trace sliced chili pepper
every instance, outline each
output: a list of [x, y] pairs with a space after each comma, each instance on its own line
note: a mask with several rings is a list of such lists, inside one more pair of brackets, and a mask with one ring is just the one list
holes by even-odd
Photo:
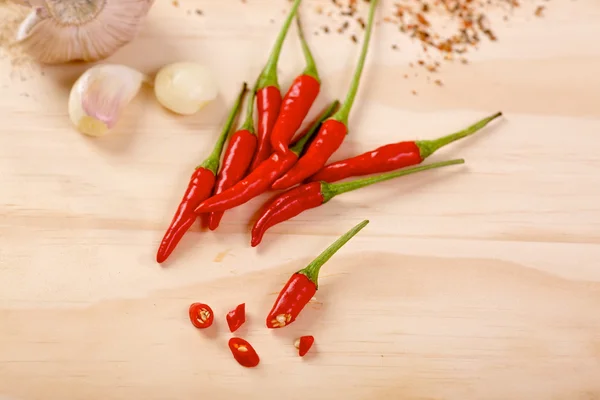
[[[245, 177], [249, 168], [257, 146], [257, 138], [254, 130], [253, 113], [253, 108], [255, 95], [255, 91], [253, 90], [248, 102], [246, 120], [240, 129], [231, 136], [222, 161], [222, 168], [219, 173], [215, 187], [214, 194], [218, 194], [231, 187]], [[213, 231], [217, 229], [224, 213], [222, 212], [213, 212], [209, 214], [208, 223], [209, 229]]]
[[282, 47], [292, 21], [302, 0], [295, 0], [282, 27], [276, 40], [267, 62], [258, 79], [256, 92], [257, 100], [258, 128], [258, 147], [251, 165], [251, 171], [255, 170], [259, 165], [271, 155], [271, 144], [270, 139], [272, 131], [280, 111], [282, 100], [278, 79], [277, 67]]
[[209, 305], [201, 303], [192, 303], [189, 308], [189, 317], [191, 322], [196, 328], [200, 329], [204, 329], [210, 327], [213, 323], [214, 319], [214, 315], [213, 311]]
[[243, 304], [238, 305], [235, 309], [229, 312], [226, 316], [227, 323], [229, 328], [231, 332], [234, 332], [245, 323], [245, 303], [241, 303]]
[[241, 102], [247, 90], [247, 85], [245, 82], [237, 98], [220, 135], [209, 157], [201, 164], [196, 168], [191, 177], [186, 191], [166, 232], [162, 240], [157, 253], [156, 259], [158, 263], [164, 262], [173, 251], [181, 239], [187, 231], [193, 224], [198, 216], [194, 211], [197, 206], [211, 195], [215, 184], [215, 176], [219, 167], [220, 159], [224, 144], [238, 113]]
[[500, 112], [483, 119], [463, 130], [434, 140], [406, 141], [386, 145], [360, 155], [335, 162], [324, 167], [308, 180], [315, 181], [335, 182], [350, 177], [367, 175], [391, 171], [410, 166], [419, 164], [439, 149], [453, 142], [471, 135], [477, 132], [493, 120], [503, 114]]
[[196, 213], [202, 213], [220, 211], [225, 211], [245, 203], [255, 197], [267, 191], [272, 183], [280, 176], [293, 166], [306, 144], [318, 129], [323, 120], [333, 113], [339, 102], [334, 101], [329, 107], [312, 125], [306, 134], [301, 134], [302, 136], [294, 145], [290, 151], [284, 154], [275, 152], [256, 169], [230, 188], [208, 199], [200, 204], [196, 209]]
[[282, 328], [294, 322], [302, 310], [315, 294], [318, 288], [318, 278], [319, 272], [322, 266], [345, 244], [369, 223], [369, 220], [364, 220], [339, 238], [326, 249], [306, 267], [293, 274], [280, 292], [273, 306], [266, 319], [266, 326], [269, 328]]
[[299, 356], [302, 357], [309, 351], [312, 346], [314, 342], [314, 337], [312, 336], [303, 336], [298, 339], [297, 339], [295, 343], [295, 347], [299, 350]]
[[352, 191], [380, 182], [406, 175], [437, 168], [464, 163], [463, 158], [449, 161], [434, 163], [366, 178], [341, 183], [329, 184], [325, 182], [313, 182], [301, 185], [285, 192], [274, 199], [263, 210], [254, 225], [252, 231], [251, 245], [255, 247], [261, 242], [265, 233], [270, 227], [290, 219], [309, 209], [317, 207], [329, 201], [335, 196]]
[[341, 145], [348, 131], [348, 122], [349, 114], [354, 102], [358, 90], [360, 79], [364, 66], [371, 35], [375, 11], [379, 0], [371, 0], [367, 26], [365, 29], [364, 40], [361, 52], [347, 96], [342, 106], [333, 116], [323, 123], [317, 135], [305, 153], [291, 169], [283, 176], [273, 183], [272, 189], [277, 190], [284, 190], [300, 183], [323, 167], [330, 157]]
[[306, 41], [301, 24], [299, 15], [296, 16], [297, 21], [298, 31], [306, 63], [306, 67], [302, 74], [296, 77], [283, 99], [281, 109], [271, 135], [271, 143], [273, 150], [281, 153], [285, 153], [289, 151], [288, 147], [294, 135], [301, 125], [317, 97], [320, 90], [320, 80], [314, 59]]
[[237, 337], [234, 337], [230, 339], [228, 344], [231, 352], [238, 363], [242, 366], [250, 368], [255, 367], [259, 364], [260, 360], [259, 356], [255, 350], [249, 342], [241, 338]]

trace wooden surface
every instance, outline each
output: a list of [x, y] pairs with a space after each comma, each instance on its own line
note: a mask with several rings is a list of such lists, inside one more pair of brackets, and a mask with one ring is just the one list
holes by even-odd
[[[351, 124], [351, 132], [335, 159], [403, 139], [431, 138], [454, 131], [500, 109], [506, 116], [473, 138], [439, 152], [430, 161], [464, 156], [468, 164], [413, 176], [346, 195], [270, 230], [260, 248], [250, 249], [247, 222], [264, 197], [226, 214], [218, 232], [190, 232], [165, 268], [154, 263], [155, 251], [193, 168], [208, 152], [241, 80], [254, 81], [280, 24], [283, 9], [266, 0], [205, 2], [187, 0], [178, 9], [165, 0], [156, 4], [139, 39], [110, 59], [152, 73], [166, 63], [184, 59], [202, 60], [216, 71], [222, 96], [196, 117], [174, 117], [157, 105], [150, 92], [143, 92], [128, 110], [114, 133], [96, 141], [74, 132], [65, 113], [68, 89], [86, 66], [41, 67], [30, 64], [14, 66], [4, 57], [0, 69], [0, 399], [9, 399], [418, 399], [579, 400], [600, 399], [600, 46], [600, 4], [595, 0], [552, 0], [542, 18], [518, 11], [509, 23], [497, 25], [498, 42], [482, 46], [467, 65], [446, 65], [440, 73], [444, 87], [427, 84], [425, 76], [403, 79], [415, 54], [390, 50], [398, 28], [378, 25]], [[294, 325], [274, 333], [264, 327], [264, 317], [284, 281], [339, 235], [366, 217], [372, 222], [325, 266], [316, 300]], [[343, 97], [359, 47], [346, 38], [313, 34], [309, 39], [322, 73], [324, 89], [311, 115], [334, 97]], [[261, 357], [260, 367], [251, 370], [240, 367], [230, 356], [224, 313], [245, 301], [249, 317], [239, 334], [254, 343]], [[185, 313], [194, 300], [210, 303], [218, 316], [215, 330], [201, 333], [191, 326]], [[303, 64], [294, 32], [281, 57], [281, 83], [286, 87]], [[302, 333], [316, 336], [315, 350], [303, 360], [297, 357], [292, 342]], [[313, 32], [321, 22], [307, 13], [305, 22]], [[187, 14], [197, 6], [204, 8], [204, 17]]]

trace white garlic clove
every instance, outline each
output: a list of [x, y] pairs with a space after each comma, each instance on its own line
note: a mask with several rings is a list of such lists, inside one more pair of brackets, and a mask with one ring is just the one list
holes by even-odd
[[149, 78], [142, 73], [132, 68], [123, 65], [109, 64], [95, 66], [87, 70], [80, 76], [71, 89], [68, 106], [69, 116], [72, 122], [80, 132], [90, 136], [102, 136], [115, 126], [124, 108], [130, 103], [140, 90], [142, 83], [149, 82]]
[[22, 23], [17, 39], [25, 51], [42, 63], [53, 64], [75, 61], [95, 61], [106, 58], [133, 39], [139, 31], [142, 23], [154, 0], [29, 0], [30, 5], [35, 7], [30, 16]]
[[194, 114], [204, 107], [208, 103], [214, 100], [218, 94], [218, 87], [216, 81], [210, 69], [203, 65], [192, 62], [177, 62], [164, 67], [156, 74], [154, 85], [154, 89], [157, 99], [161, 105], [175, 113], [183, 115], [189, 115]]

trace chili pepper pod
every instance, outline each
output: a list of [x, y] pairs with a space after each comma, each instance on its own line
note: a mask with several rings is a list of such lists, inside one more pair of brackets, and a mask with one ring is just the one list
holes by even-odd
[[378, 176], [360, 179], [342, 183], [331, 184], [324, 182], [313, 182], [301, 185], [285, 192], [273, 200], [265, 207], [252, 228], [251, 243], [252, 247], [256, 247], [262, 240], [265, 233], [270, 227], [290, 219], [309, 209], [315, 208], [330, 201], [335, 196], [352, 191], [380, 182], [415, 173], [437, 168], [464, 163], [463, 159], [450, 160], [383, 174]]
[[292, 21], [302, 0], [294, 0], [290, 10], [276, 40], [267, 62], [258, 79], [256, 91], [257, 100], [258, 128], [258, 144], [256, 152], [250, 168], [251, 171], [255, 170], [260, 164], [270, 156], [271, 152], [271, 146], [270, 137], [280, 111], [282, 100], [278, 79], [277, 68], [282, 47]]
[[241, 365], [248, 368], [256, 367], [259, 363], [260, 359], [257, 353], [251, 344], [247, 341], [238, 337], [234, 337], [229, 340], [228, 345], [232, 354], [237, 362]]
[[231, 110], [221, 133], [210, 155], [196, 168], [191, 177], [185, 193], [163, 238], [158, 249], [156, 259], [158, 263], [164, 262], [173, 251], [181, 239], [187, 231], [193, 224], [198, 216], [194, 211], [197, 206], [211, 195], [215, 184], [215, 176], [219, 167], [221, 154], [227, 137], [235, 120], [239, 110], [241, 102], [247, 90], [247, 85], [245, 82]]
[[243, 303], [238, 305], [235, 309], [231, 311], [226, 315], [226, 319], [230, 332], [234, 332], [246, 322], [245, 313], [245, 303]]
[[281, 328], [294, 322], [302, 310], [313, 297], [318, 289], [318, 276], [321, 268], [336, 252], [369, 223], [369, 220], [364, 220], [339, 238], [325, 250], [307, 266], [293, 274], [280, 292], [271, 310], [268, 314], [266, 320], [266, 326], [271, 329], [276, 328]]
[[303, 336], [296, 340], [294, 344], [295, 346], [299, 351], [299, 356], [302, 357], [307, 354], [310, 349], [314, 343], [315, 340], [314, 337], [309, 335], [310, 336]]
[[209, 198], [200, 204], [196, 209], [196, 213], [200, 213], [223, 211], [230, 209], [243, 204], [267, 191], [272, 183], [280, 176], [293, 166], [306, 144], [318, 129], [323, 120], [333, 113], [340, 102], [334, 101], [319, 117], [310, 127], [307, 133], [301, 136], [301, 137], [288, 152], [283, 154], [275, 152], [256, 169], [230, 188], [216, 195]]
[[310, 182], [323, 181], [331, 183], [350, 177], [367, 175], [391, 171], [421, 163], [431, 155], [441, 148], [458, 140], [474, 134], [503, 114], [499, 112], [481, 120], [461, 131], [432, 140], [406, 141], [382, 146], [372, 151], [366, 152], [357, 156], [334, 162], [324, 167], [309, 179]]
[[306, 67], [302, 74], [296, 77], [283, 99], [281, 109], [274, 126], [271, 136], [271, 145], [274, 151], [285, 153], [289, 151], [288, 147], [294, 135], [301, 125], [317, 97], [320, 90], [320, 80], [314, 59], [306, 41], [301, 24], [299, 15], [296, 16], [298, 31], [306, 63]]
[[324, 122], [315, 138], [305, 153], [291, 169], [283, 176], [273, 183], [272, 189], [277, 190], [284, 190], [300, 183], [323, 167], [330, 157], [341, 145], [348, 131], [348, 121], [349, 115], [358, 91], [360, 80], [364, 66], [370, 41], [376, 8], [378, 4], [378, 0], [371, 0], [370, 4], [368, 20], [364, 35], [364, 40], [352, 81], [345, 100], [341, 108], [330, 118]]
[[[255, 93], [254, 88], [249, 99], [246, 119], [241, 128], [232, 135], [225, 151], [222, 163], [222, 167], [217, 178], [215, 189], [213, 194], [218, 194], [231, 187], [244, 178], [249, 168], [257, 146], [257, 138], [254, 129], [254, 122], [253, 117]], [[212, 212], [208, 214], [208, 226], [210, 230], [216, 230], [225, 212]]]

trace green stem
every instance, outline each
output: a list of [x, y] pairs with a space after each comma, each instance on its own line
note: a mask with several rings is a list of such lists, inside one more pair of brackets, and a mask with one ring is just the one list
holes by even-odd
[[461, 131], [433, 140], [424, 140], [415, 142], [420, 151], [421, 158], [424, 159], [428, 157], [439, 149], [453, 142], [471, 135], [475, 133], [484, 127], [489, 123], [502, 115], [502, 111], [483, 119]]
[[241, 128], [242, 130], [246, 130], [253, 134], [255, 134], [253, 114], [254, 112], [254, 105], [256, 93], [256, 85], [252, 89], [249, 97], [247, 106], [246, 111], [246, 118]]
[[337, 195], [352, 191], [377, 183], [403, 176], [419, 172], [442, 167], [465, 163], [464, 159], [456, 159], [454, 160], [446, 161], [429, 164], [382, 174], [377, 176], [360, 179], [342, 183], [329, 184], [325, 182], [321, 181], [321, 189], [324, 199], [323, 203], [327, 202]]
[[307, 43], [302, 26], [299, 13], [296, 15], [297, 29], [306, 63], [306, 67], [302, 74], [313, 77], [316, 81], [320, 83], [320, 80], [313, 55]]
[[268, 60], [259, 78], [257, 89], [257, 91], [269, 86], [273, 86], [279, 89], [277, 70], [278, 61], [284, 41], [292, 21], [302, 0], [295, 0], [283, 25], [280, 31], [270, 55]]
[[369, 220], [364, 220], [340, 237], [326, 249], [306, 267], [298, 272], [298, 273], [306, 275], [311, 282], [318, 288], [318, 277], [321, 267], [343, 246], [369, 223]]
[[247, 90], [247, 83], [244, 83], [241, 90], [230, 112], [220, 135], [211, 153], [198, 168], [204, 168], [210, 170], [216, 175], [220, 162], [220, 160], [224, 145], [234, 122], [237, 116], [243, 99]]
[[375, 13], [378, 2], [378, 0], [370, 0], [370, 6], [368, 19], [363, 41], [362, 48], [350, 87], [343, 105], [337, 113], [332, 118], [346, 125], [348, 124], [349, 114], [354, 102], [358, 89], [362, 72], [363, 71], [370, 40]]
[[338, 100], [336, 100], [330, 104], [330, 105], [313, 123], [310, 127], [307, 133], [302, 136], [290, 149], [294, 153], [299, 157], [303, 151], [307, 143], [315, 134], [319, 129], [323, 121], [324, 121], [331, 116], [339, 105], [340, 104]]

